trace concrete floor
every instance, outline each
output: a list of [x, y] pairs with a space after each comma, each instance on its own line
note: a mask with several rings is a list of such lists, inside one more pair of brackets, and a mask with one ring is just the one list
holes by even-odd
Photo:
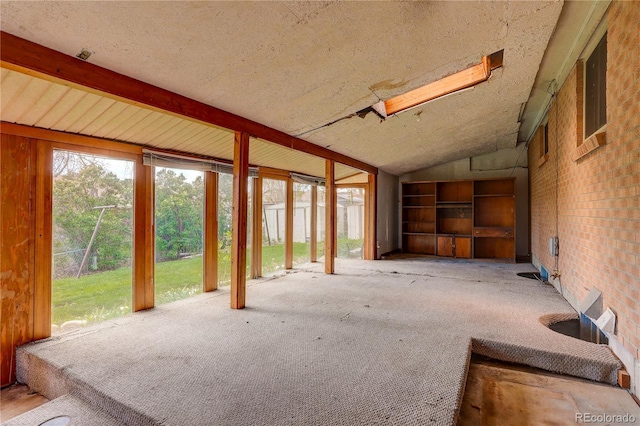
[[552, 287], [537, 281], [519, 277], [515, 273], [534, 270], [530, 265], [421, 258], [374, 262], [338, 260], [336, 276], [323, 275], [319, 264], [276, 279], [251, 282], [247, 290], [247, 309], [230, 311], [228, 290], [224, 289], [25, 346], [18, 352], [18, 373], [21, 380], [53, 401], [5, 424], [13, 426], [37, 423], [57, 415], [74, 413], [79, 424], [188, 425], [383, 424], [455, 424], [465, 384], [471, 351], [487, 356], [614, 384], [619, 363], [606, 347], [560, 335], [544, 327], [538, 318], [551, 314], [571, 315], [573, 310]]

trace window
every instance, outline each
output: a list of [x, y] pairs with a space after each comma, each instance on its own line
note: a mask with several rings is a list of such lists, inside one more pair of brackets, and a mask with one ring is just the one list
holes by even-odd
[[53, 224], [52, 243], [53, 247], [52, 308], [52, 335], [127, 314], [132, 311], [132, 269], [134, 166], [133, 161], [97, 156], [92, 154], [62, 150], [53, 150], [53, 189], [52, 216]]
[[571, 157], [573, 161], [578, 161], [606, 144], [606, 83], [607, 61], [607, 36], [606, 27], [602, 23], [594, 34], [588, 46], [583, 53], [582, 58], [576, 65], [576, 112], [577, 116], [576, 125], [576, 148]]
[[179, 168], [155, 167], [155, 276], [155, 304], [159, 305], [191, 296], [202, 292], [203, 272], [204, 199], [204, 172]]
[[584, 78], [585, 85], [584, 90], [584, 135], [586, 139], [595, 133], [606, 124], [606, 79], [607, 57], [607, 34], [606, 32], [585, 63]]

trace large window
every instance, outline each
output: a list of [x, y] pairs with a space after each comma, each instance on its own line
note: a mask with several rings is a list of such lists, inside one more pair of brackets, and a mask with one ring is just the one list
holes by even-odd
[[[226, 173], [220, 173], [218, 176], [218, 287], [229, 286], [231, 282], [231, 248], [232, 244], [233, 210], [233, 175]], [[250, 277], [251, 267], [251, 259], [252, 223], [253, 219], [252, 214], [252, 195], [253, 179], [248, 179], [247, 190], [248, 194], [247, 213], [247, 239], [246, 262], [246, 271], [247, 277]]]
[[341, 258], [363, 258], [364, 250], [364, 208], [365, 192], [364, 188], [355, 187], [351, 188], [337, 188], [337, 256]]
[[311, 228], [311, 185], [298, 183], [293, 184], [294, 201], [293, 210], [293, 265], [299, 265], [309, 262], [310, 254]]
[[285, 269], [285, 245], [286, 223], [286, 180], [272, 179], [263, 178], [262, 211], [263, 220], [262, 225], [262, 271], [265, 275]]
[[218, 286], [226, 286], [230, 285], [231, 279], [231, 250], [232, 228], [233, 194], [233, 176], [230, 174], [219, 174], [218, 179]]
[[584, 78], [585, 85], [584, 92], [584, 127], [585, 131], [584, 136], [586, 139], [595, 133], [606, 124], [606, 79], [607, 57], [607, 35], [606, 32], [600, 41], [585, 63]]
[[202, 292], [203, 268], [204, 172], [162, 167], [155, 167], [155, 218], [156, 242], [155, 255], [156, 260], [155, 281], [156, 305], [181, 299]]
[[64, 331], [127, 314], [132, 311], [132, 280], [133, 162], [55, 149], [53, 157], [54, 165], [53, 190], [53, 270], [52, 293], [52, 333]]

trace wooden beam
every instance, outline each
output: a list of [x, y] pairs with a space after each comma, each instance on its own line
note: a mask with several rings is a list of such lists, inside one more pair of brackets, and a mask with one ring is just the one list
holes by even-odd
[[325, 189], [326, 187], [325, 201], [325, 273], [332, 275], [335, 271], [336, 236], [337, 214], [337, 201], [335, 183], [335, 163], [331, 160], [326, 160]]
[[154, 244], [155, 237], [154, 220], [154, 167], [142, 165], [142, 157], [135, 164], [134, 199], [134, 227], [133, 250], [134, 257], [133, 262], [133, 312], [151, 308], [154, 306], [154, 271], [155, 267]]
[[246, 300], [246, 260], [248, 212], [248, 196], [247, 192], [248, 178], [249, 134], [242, 132], [236, 132], [234, 144], [233, 189], [232, 234], [231, 259], [231, 309], [241, 309], [245, 307]]
[[34, 340], [45, 338], [51, 336], [52, 280], [52, 269], [53, 255], [52, 251], [53, 225], [52, 213], [53, 189], [53, 149], [47, 141], [37, 140], [35, 187], [36, 194], [35, 207], [35, 227], [36, 231], [35, 246], [35, 276], [34, 321]]
[[203, 277], [203, 291], [208, 292], [217, 290], [218, 286], [218, 180], [219, 174], [212, 172], [205, 172], [205, 192], [204, 235]]
[[375, 260], [377, 257], [377, 237], [376, 233], [377, 227], [377, 176], [369, 173], [368, 178], [368, 184], [366, 189], [365, 208], [365, 219], [364, 258], [368, 260]]
[[310, 217], [310, 262], [317, 262], [317, 236], [318, 232], [317, 221], [318, 214], [317, 209], [317, 193], [318, 193], [316, 184], [311, 186]]
[[251, 277], [255, 279], [262, 276], [262, 210], [263, 178], [260, 176], [254, 179], [253, 184], [253, 189], [252, 206], [253, 216], [252, 226], [253, 224], [252, 235], [252, 251], [251, 262], [252, 266], [251, 271]]
[[116, 99], [146, 105], [156, 109], [235, 131], [249, 134], [283, 146], [344, 164], [369, 173], [377, 173], [377, 168], [363, 162], [250, 120], [172, 92], [78, 59], [73, 57], [2, 31], [0, 35], [0, 57], [3, 67], [29, 73], [41, 78], [46, 77], [62, 80], [63, 84], [78, 85], [81, 90], [87, 88], [110, 95]]
[[293, 245], [294, 205], [294, 190], [293, 192], [294, 183], [292, 179], [288, 178], [286, 182], [285, 227], [285, 269], [293, 269]]

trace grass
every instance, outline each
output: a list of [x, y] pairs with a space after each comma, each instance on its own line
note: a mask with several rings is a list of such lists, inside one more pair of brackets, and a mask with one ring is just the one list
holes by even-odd
[[[128, 267], [79, 277], [53, 280], [52, 303], [52, 323], [59, 326], [66, 321], [75, 320], [85, 320], [89, 323], [99, 322], [127, 314], [131, 311], [132, 301], [132, 269]], [[157, 305], [177, 300], [202, 292], [202, 257], [185, 259], [165, 262], [156, 264], [155, 280]], [[263, 273], [265, 274], [284, 269], [284, 244], [263, 247]], [[227, 251], [219, 254], [219, 286], [225, 286], [230, 284], [230, 257]], [[309, 245], [304, 243], [294, 243], [294, 264], [307, 262], [309, 258]], [[251, 264], [248, 258], [247, 265]]]

